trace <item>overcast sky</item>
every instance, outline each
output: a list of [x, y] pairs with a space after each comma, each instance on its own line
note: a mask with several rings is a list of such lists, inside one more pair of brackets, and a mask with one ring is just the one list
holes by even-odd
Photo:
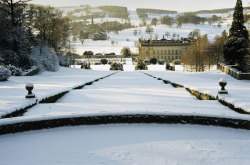
[[[55, 7], [62, 6], [77, 6], [81, 5], [88, 4], [92, 6], [109, 5], [114, 5], [125, 6], [129, 8], [131, 11], [131, 9], [140, 8], [154, 8], [158, 9], [175, 10], [182, 12], [185, 11], [191, 11], [209, 9], [230, 8], [234, 7], [236, 2], [236, 0], [33, 0], [32, 3], [36, 3], [46, 5], [50, 5]], [[244, 6], [249, 6], [250, 0], [242, 0]]]

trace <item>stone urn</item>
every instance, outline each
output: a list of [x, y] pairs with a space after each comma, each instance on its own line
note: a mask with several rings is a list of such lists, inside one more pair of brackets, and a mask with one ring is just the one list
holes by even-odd
[[35, 98], [35, 94], [32, 93], [32, 91], [34, 87], [35, 86], [31, 83], [27, 83], [26, 86], [26, 90], [28, 91], [28, 95], [27, 93], [26, 98]]
[[219, 82], [220, 87], [221, 85], [221, 90], [218, 91], [218, 94], [228, 94], [228, 92], [225, 88], [226, 84], [227, 86], [227, 81], [224, 79], [220, 79]]

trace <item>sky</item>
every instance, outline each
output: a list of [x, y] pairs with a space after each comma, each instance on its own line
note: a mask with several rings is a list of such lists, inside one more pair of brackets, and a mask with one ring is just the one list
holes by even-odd
[[[128, 7], [129, 10], [133, 10], [137, 8], [153, 8], [158, 9], [173, 10], [181, 12], [191, 11], [204, 10], [214, 9], [227, 8], [231, 8], [235, 6], [236, 0], [34, 0], [30, 3], [34, 3], [46, 5], [50, 5], [55, 7], [66, 6], [76, 6], [88, 4], [92, 6], [109, 5], [113, 5], [124, 6]], [[242, 0], [243, 4], [243, 6], [250, 6], [250, 0]]]

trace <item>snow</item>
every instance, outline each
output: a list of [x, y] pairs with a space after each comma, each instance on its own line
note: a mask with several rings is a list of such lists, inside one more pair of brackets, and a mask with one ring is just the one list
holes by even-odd
[[227, 83], [227, 81], [223, 78], [222, 77], [219, 81], [219, 83]]
[[219, 81], [222, 78], [226, 80], [227, 82], [226, 90], [230, 93], [227, 95], [219, 95], [219, 98], [229, 103], [233, 104], [237, 108], [241, 108], [248, 112], [250, 112], [250, 81], [248, 80], [239, 80], [235, 79], [228, 75], [217, 70], [205, 72], [200, 73], [180, 72], [171, 72], [169, 71], [165, 72], [149, 71], [145, 71], [148, 73], [156, 77], [162, 78], [162, 79], [171, 81], [171, 82], [183, 85], [186, 87], [199, 91], [202, 93], [206, 93], [216, 97], [218, 93], [218, 90], [220, 90]]
[[73, 164], [77, 165], [84, 164], [99, 165], [103, 164], [116, 165], [129, 165], [134, 164], [147, 165], [158, 164], [156, 165], [177, 164], [195, 165], [224, 164], [233, 165], [237, 164], [246, 165], [250, 162], [249, 152], [250, 142], [249, 138], [250, 134], [249, 131], [224, 128], [202, 126], [153, 124], [147, 125], [143, 124], [139, 125], [135, 124], [126, 124], [122, 125], [110, 125], [90, 126], [68, 127], [53, 129], [6, 135], [0, 137], [0, 146], [1, 164], [17, 164], [21, 165], [34, 164], [40, 165], [45, 164]]
[[[183, 88], [175, 88], [169, 84], [165, 84], [161, 81], [159, 81], [140, 72], [119, 72], [111, 77], [97, 82], [91, 86], [89, 86], [80, 90], [74, 90], [63, 97], [54, 104], [41, 104], [32, 108], [26, 113], [24, 115], [26, 119], [30, 119], [39, 117], [48, 118], [58, 118], [71, 116], [92, 115], [105, 115], [128, 114], [153, 114], [195, 116], [203, 116], [224, 118], [243, 119], [250, 120], [250, 116], [237, 113], [224, 106], [215, 100], [202, 101], [198, 100]], [[15, 118], [11, 121], [15, 122]]]
[[27, 83], [34, 83], [34, 88], [32, 92], [36, 95], [38, 100], [41, 100], [47, 97], [49, 97], [65, 91], [70, 90], [75, 87], [82, 85], [86, 83], [113, 73], [109, 71], [94, 71], [90, 70], [90, 71], [78, 69], [62, 68], [57, 72], [44, 72], [39, 75], [28, 77], [30, 76], [16, 77], [14, 76], [10, 77], [9, 81], [4, 82], [0, 82], [0, 117], [15, 111], [18, 109], [21, 109], [33, 104], [36, 103], [36, 99], [25, 99], [27, 92], [25, 88]]
[[35, 86], [31, 83], [27, 83], [26, 86], [27, 87], [33, 87]]

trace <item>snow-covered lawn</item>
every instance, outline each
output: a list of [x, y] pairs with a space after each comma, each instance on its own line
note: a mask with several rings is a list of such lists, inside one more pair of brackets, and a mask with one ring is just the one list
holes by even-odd
[[33, 94], [34, 92], [39, 100], [59, 93], [64, 91], [69, 90], [75, 87], [83, 84], [87, 82], [92, 81], [98, 78], [103, 77], [112, 73], [113, 72], [107, 71], [96, 71], [90, 70], [90, 71], [78, 69], [60, 68], [59, 72], [44, 72], [40, 75], [28, 77], [29, 76], [21, 77], [11, 77], [8, 81], [4, 82], [0, 82], [0, 117], [6, 114], [25, 107], [29, 105], [33, 104], [37, 101], [34, 99], [25, 99], [27, 92], [25, 88], [26, 83], [33, 83], [34, 87]]
[[144, 71], [156, 77], [157, 77], [176, 83], [183, 85], [186, 87], [199, 91], [203, 93], [207, 93], [211, 95], [216, 97], [220, 88], [219, 84], [218, 83], [219, 79], [223, 78], [227, 80], [229, 84], [225, 87], [229, 91], [229, 95], [220, 95], [220, 98], [228, 102], [233, 104], [237, 107], [241, 108], [249, 112], [250, 112], [250, 81], [248, 80], [237, 80], [219, 71], [216, 70], [214, 71], [200, 73], [180, 72], [175, 72], [167, 71], [163, 72], [151, 71]]
[[[250, 119], [250, 115], [244, 115], [237, 113], [222, 105], [216, 100], [202, 101], [198, 100], [183, 88], [174, 88], [169, 84], [165, 84], [161, 81], [159, 81], [140, 72], [119, 72], [113, 76], [95, 83], [91, 86], [86, 87], [80, 90], [74, 90], [63, 97], [54, 104], [40, 104], [30, 109], [22, 118], [28, 120], [40, 118], [59, 118], [67, 116], [96, 115], [123, 114], [155, 114], [174, 115], [201, 116], [216, 117], [240, 119]], [[13, 121], [17, 121], [20, 119], [13, 119]]]
[[158, 125], [154, 124], [146, 125], [127, 124], [123, 125], [110, 125], [90, 126], [68, 127], [38, 131], [34, 131], [17, 134], [5, 135], [0, 137], [0, 153], [1, 157], [0, 162], [4, 165], [16, 164], [21, 165], [34, 164], [38, 165], [51, 164], [69, 165], [68, 164], [80, 165], [84, 164], [89, 165], [99, 165], [103, 164], [114, 165], [130, 165], [134, 164], [141, 165], [150, 165], [154, 164], [161, 165], [173, 164], [198, 165], [224, 164], [229, 165], [248, 165], [250, 162], [249, 152], [250, 144], [250, 131], [224, 128], [201, 126], [177, 125]]

